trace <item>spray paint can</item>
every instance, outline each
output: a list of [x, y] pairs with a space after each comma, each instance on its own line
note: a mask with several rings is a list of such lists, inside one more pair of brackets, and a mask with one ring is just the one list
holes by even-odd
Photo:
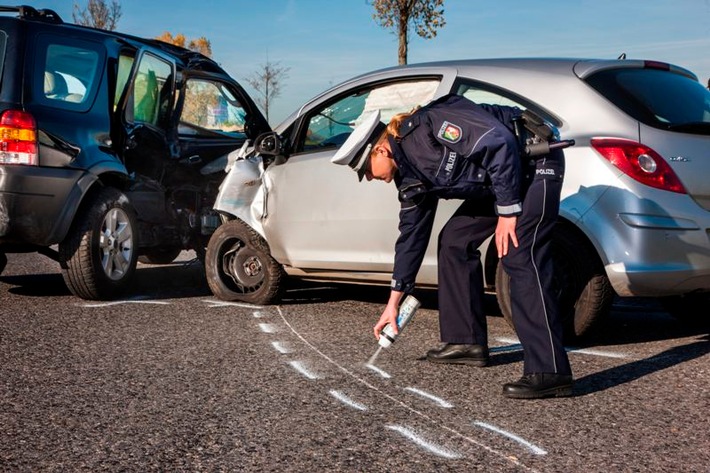
[[[414, 296], [408, 295], [400, 306], [396, 322], [400, 334], [405, 327], [413, 317], [417, 310], [421, 304]], [[378, 342], [381, 347], [386, 348], [390, 346], [395, 340], [398, 335], [395, 334], [392, 326], [389, 323], [380, 333], [380, 337]]]

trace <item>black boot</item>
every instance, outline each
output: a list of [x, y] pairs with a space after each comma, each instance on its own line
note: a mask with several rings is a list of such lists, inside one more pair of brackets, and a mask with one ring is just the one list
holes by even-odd
[[572, 395], [573, 381], [572, 375], [564, 375], [552, 373], [535, 373], [525, 375], [516, 382], [508, 383], [503, 386], [503, 395], [510, 398], [516, 398], [531, 399], [551, 397], [564, 397]]
[[438, 363], [461, 364], [466, 364], [481, 367], [488, 365], [488, 349], [482, 345], [468, 344], [444, 344], [442, 347], [428, 351], [426, 357], [427, 361]]

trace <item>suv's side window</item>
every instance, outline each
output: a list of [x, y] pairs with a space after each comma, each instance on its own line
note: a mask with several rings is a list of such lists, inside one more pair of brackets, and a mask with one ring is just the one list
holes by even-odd
[[133, 118], [135, 122], [144, 123], [160, 127], [166, 123], [171, 109], [173, 84], [173, 67], [170, 63], [150, 54], [144, 54], [141, 59], [133, 83]]
[[439, 80], [426, 79], [396, 82], [365, 89], [330, 104], [310, 117], [305, 135], [298, 147], [299, 151], [309, 151], [340, 147], [358, 124], [371, 112], [380, 109], [382, 122], [387, 123], [396, 113], [410, 112], [414, 109], [431, 101], [439, 85]]
[[97, 89], [101, 74], [99, 66], [103, 63], [103, 48], [98, 44], [48, 35], [41, 35], [38, 41], [38, 53], [35, 60], [36, 73], [34, 83], [34, 97], [43, 104], [55, 107], [73, 109], [79, 111], [86, 111], [93, 100], [93, 95]]
[[223, 83], [206, 79], [188, 78], [185, 88], [184, 103], [180, 118], [179, 133], [185, 135], [209, 135], [215, 132], [242, 136], [244, 131], [246, 111], [233, 92]]

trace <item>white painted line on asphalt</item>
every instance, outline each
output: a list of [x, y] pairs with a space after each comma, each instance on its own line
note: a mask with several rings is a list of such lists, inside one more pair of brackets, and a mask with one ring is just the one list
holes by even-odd
[[278, 327], [276, 325], [267, 323], [258, 323], [259, 327], [262, 332], [269, 333], [274, 333], [278, 331]]
[[170, 305], [170, 302], [161, 301], [141, 300], [124, 300], [120, 301], [114, 301], [98, 303], [94, 303], [80, 304], [81, 307], [88, 307], [92, 308], [99, 307], [105, 307], [118, 305], [125, 304], [142, 304], [165, 305]]
[[427, 441], [411, 430], [405, 427], [397, 425], [387, 425], [386, 428], [396, 431], [426, 450], [438, 456], [448, 459], [457, 459], [462, 456], [448, 449], [435, 445]]
[[475, 422], [475, 426], [476, 425], [504, 436], [514, 441], [519, 443], [524, 446], [530, 450], [536, 455], [546, 455], [547, 452], [522, 438], [516, 435], [489, 424], [482, 422]]
[[438, 420], [415, 408], [401, 400], [379, 389], [379, 388], [338, 363], [320, 350], [310, 342], [293, 327], [286, 318], [281, 308], [278, 305], [276, 308], [282, 320], [292, 333], [315, 353], [328, 362], [356, 381], [406, 410], [435, 426], [463, 440], [484, 450], [489, 453], [493, 454], [505, 461], [513, 464], [525, 471], [536, 472], [537, 470], [526, 465], [516, 458], [503, 451], [497, 449], [488, 445], [484, 442], [468, 436]]
[[368, 409], [367, 407], [351, 399], [343, 393], [339, 391], [335, 390], [330, 390], [329, 393], [337, 399], [349, 406], [362, 411], [367, 411]]
[[287, 347], [281, 342], [277, 341], [273, 341], [272, 344], [275, 349], [280, 353], [282, 354], [286, 354], [291, 353], [291, 350]]
[[442, 407], [447, 408], [452, 408], [453, 406], [452, 404], [438, 397], [416, 388], [410, 387], [406, 387], [405, 390], [411, 392], [428, 399], [433, 401]]
[[629, 356], [628, 354], [618, 353], [607, 351], [598, 350], [590, 349], [580, 349], [572, 347], [566, 347], [566, 351], [573, 353], [578, 353], [604, 357], [617, 358], [628, 358]]
[[253, 308], [251, 309], [258, 308], [262, 308], [262, 306], [253, 305], [253, 304], [238, 303], [225, 301], [215, 300], [203, 300], [203, 302], [209, 304], [211, 308], [218, 307], [236, 307]]
[[384, 378], [390, 378], [392, 377], [388, 373], [381, 369], [371, 364], [366, 364], [365, 366], [369, 369], [374, 371]]
[[288, 363], [295, 369], [309, 379], [318, 379], [321, 377], [316, 374], [311, 372], [304, 366], [302, 362], [298, 361], [292, 361]]
[[[589, 349], [582, 349], [571, 347], [565, 347], [565, 350], [570, 353], [578, 353], [611, 358], [628, 358], [627, 354], [608, 351]], [[519, 344], [519, 340], [516, 338], [511, 338], [499, 337], [495, 339], [502, 343], [512, 344], [509, 346], [491, 348], [489, 351], [493, 352], [498, 351], [509, 351], [522, 350], [522, 346]]]

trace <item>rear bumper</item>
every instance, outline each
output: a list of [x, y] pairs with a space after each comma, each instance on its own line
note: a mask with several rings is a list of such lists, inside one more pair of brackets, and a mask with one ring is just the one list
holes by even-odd
[[63, 239], [70, 225], [87, 184], [96, 180], [84, 171], [64, 168], [50, 168], [26, 166], [6, 166], [0, 166], [0, 243], [8, 243], [47, 246], [57, 243]]

